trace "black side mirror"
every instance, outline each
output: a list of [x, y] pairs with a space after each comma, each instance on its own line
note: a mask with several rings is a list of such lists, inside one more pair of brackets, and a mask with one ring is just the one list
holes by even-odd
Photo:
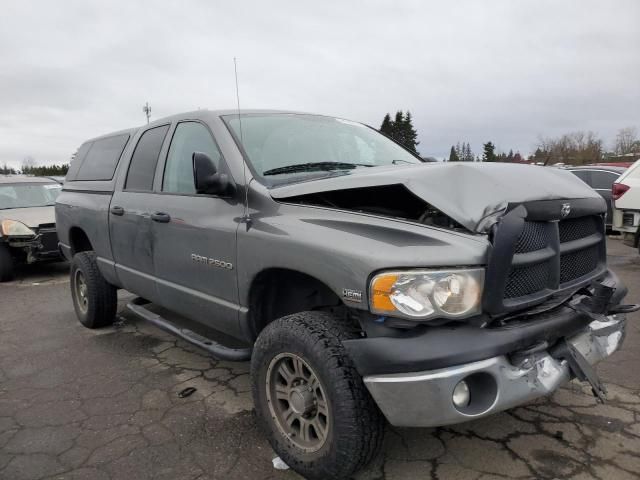
[[218, 173], [215, 165], [213, 161], [207, 154], [200, 152], [194, 152], [192, 155], [194, 182], [197, 194], [215, 194], [219, 195], [227, 193], [230, 187], [230, 181], [227, 174]]

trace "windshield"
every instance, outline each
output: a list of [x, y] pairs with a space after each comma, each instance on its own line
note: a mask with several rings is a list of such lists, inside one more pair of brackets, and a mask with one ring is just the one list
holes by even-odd
[[4, 209], [23, 208], [49, 206], [53, 206], [62, 188], [59, 184], [52, 183], [50, 184], [0, 184], [0, 210]]
[[[272, 185], [343, 172], [357, 168], [421, 163], [421, 160], [397, 144], [371, 128], [355, 122], [323, 116], [299, 114], [241, 114], [243, 146], [254, 173], [264, 182]], [[237, 138], [241, 138], [239, 119], [237, 115], [228, 115], [223, 117]]]

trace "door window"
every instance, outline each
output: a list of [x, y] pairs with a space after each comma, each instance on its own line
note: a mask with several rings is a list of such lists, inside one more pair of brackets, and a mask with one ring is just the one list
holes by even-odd
[[591, 172], [588, 170], [572, 170], [571, 172], [579, 178], [588, 185], [591, 186]]
[[198, 122], [183, 122], [178, 124], [172, 139], [167, 158], [163, 181], [163, 191], [173, 193], [192, 194], [196, 193], [193, 174], [192, 156], [195, 151], [207, 154], [213, 161], [218, 170], [220, 166], [221, 154], [208, 129], [202, 124]]
[[169, 126], [166, 125], [153, 128], [144, 132], [137, 144], [131, 160], [125, 184], [125, 190], [148, 191], [152, 190], [155, 171], [160, 151]]
[[592, 171], [591, 175], [592, 177], [592, 188], [597, 189], [610, 190], [612, 187], [612, 185], [619, 175], [618, 174], [604, 171]]

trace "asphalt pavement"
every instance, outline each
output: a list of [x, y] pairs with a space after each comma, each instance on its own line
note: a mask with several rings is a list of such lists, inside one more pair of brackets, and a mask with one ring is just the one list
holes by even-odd
[[[120, 291], [121, 306], [115, 326], [96, 331], [87, 330], [77, 322], [69, 295], [68, 264], [33, 265], [21, 271], [17, 280], [0, 285], [0, 480], [47, 479], [300, 479], [294, 472], [272, 469], [273, 452], [254, 422], [247, 363], [220, 362], [129, 314], [124, 308], [129, 294]], [[574, 381], [551, 396], [488, 418], [444, 428], [418, 429], [389, 428], [381, 454], [358, 479], [479, 479], [530, 478], [613, 479], [640, 478], [640, 314], [629, 316], [627, 339], [622, 350], [597, 368], [609, 391], [609, 401], [599, 406], [586, 388]], [[609, 239], [609, 265], [629, 287], [628, 302], [640, 302], [640, 258], [637, 251]], [[179, 394], [191, 386], [196, 392], [183, 398]]]

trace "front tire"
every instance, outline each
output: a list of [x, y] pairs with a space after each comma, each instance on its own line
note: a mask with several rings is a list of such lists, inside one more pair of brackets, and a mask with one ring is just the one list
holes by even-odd
[[0, 282], [6, 282], [12, 280], [14, 277], [14, 261], [10, 251], [8, 247], [0, 244]]
[[367, 464], [379, 450], [384, 436], [384, 420], [342, 344], [343, 340], [357, 337], [357, 333], [333, 316], [323, 312], [303, 312], [284, 317], [269, 324], [260, 334], [254, 347], [251, 364], [253, 395], [258, 422], [276, 453], [294, 470], [309, 479], [347, 478]]
[[96, 256], [94, 252], [82, 252], [75, 255], [72, 260], [70, 274], [70, 280], [73, 303], [76, 314], [81, 324], [87, 328], [94, 329], [110, 325], [114, 322], [117, 309], [117, 289], [105, 280], [98, 268], [96, 261]]

